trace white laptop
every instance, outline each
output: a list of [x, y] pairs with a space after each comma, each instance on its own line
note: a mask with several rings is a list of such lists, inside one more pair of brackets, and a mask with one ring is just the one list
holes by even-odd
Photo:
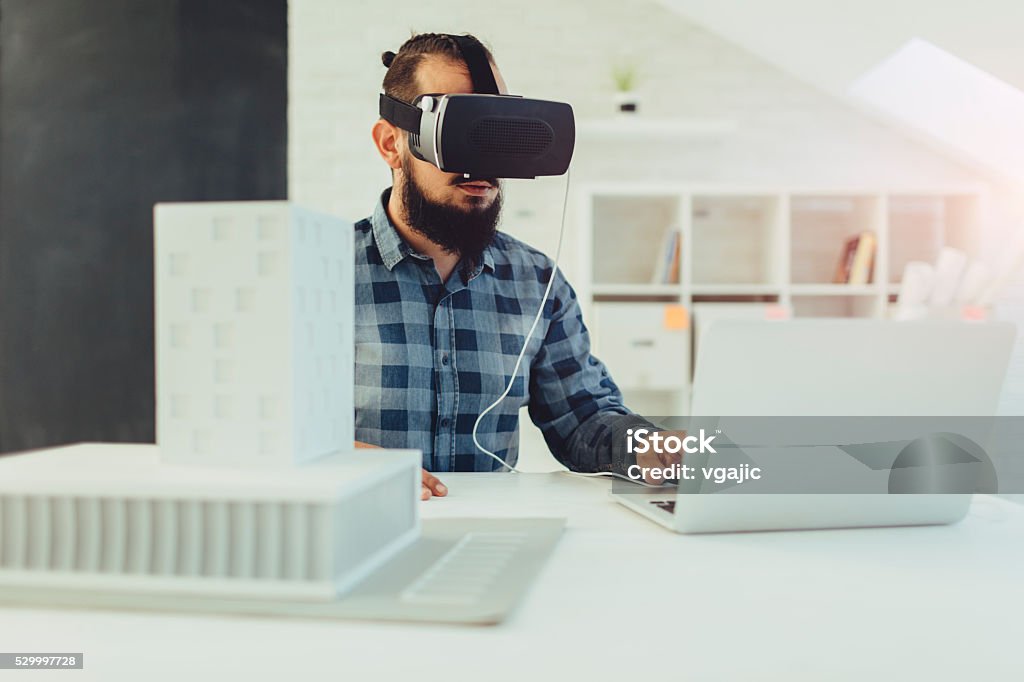
[[[718, 320], [705, 333], [697, 360], [691, 414], [702, 417], [749, 416], [995, 416], [1015, 337], [1015, 327], [1008, 323], [970, 323], [943, 321], [900, 322], [851, 319], [804, 319], [785, 321]], [[684, 533], [936, 524], [953, 523], [966, 516], [971, 494], [742, 494], [655, 492], [628, 484], [615, 485], [614, 498], [627, 507], [675, 531]]]

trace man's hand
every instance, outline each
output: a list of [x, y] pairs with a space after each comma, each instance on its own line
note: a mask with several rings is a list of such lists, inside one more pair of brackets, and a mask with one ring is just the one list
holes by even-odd
[[422, 473], [422, 477], [421, 500], [428, 500], [433, 496], [442, 497], [446, 496], [448, 491], [446, 486], [436, 477], [423, 468]]
[[[637, 453], [636, 458], [637, 464], [641, 470], [655, 468], [661, 469], [673, 466], [682, 462], [682, 452], [671, 453], [666, 451], [663, 447], [654, 447], [653, 442], [646, 453]], [[660, 485], [665, 483], [665, 479], [660, 477], [656, 478], [650, 476], [649, 472], [644, 472], [643, 478], [645, 482], [654, 485]], [[661, 432], [663, 436], [677, 436], [680, 440], [686, 437], [686, 431], [667, 431]]]
[[[423, 468], [422, 473], [421, 500], [425, 501], [434, 496], [443, 497], [447, 495], [448, 489], [439, 479]], [[380, 448], [378, 446], [358, 441], [354, 441], [355, 448], [360, 449], [367, 449]]]

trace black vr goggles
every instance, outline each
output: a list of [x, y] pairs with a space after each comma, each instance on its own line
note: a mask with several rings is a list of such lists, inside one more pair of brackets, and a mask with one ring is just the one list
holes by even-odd
[[531, 178], [565, 173], [571, 160], [575, 139], [574, 112], [569, 104], [499, 94], [489, 63], [478, 43], [464, 36], [451, 36], [457, 43], [469, 70], [475, 94], [423, 94], [409, 104], [385, 94], [380, 94], [379, 111], [381, 117], [409, 133], [409, 146], [412, 154], [446, 172], [463, 174], [470, 178]]

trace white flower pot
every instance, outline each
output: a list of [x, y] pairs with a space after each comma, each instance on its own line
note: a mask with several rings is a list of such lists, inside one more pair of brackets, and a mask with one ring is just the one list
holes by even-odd
[[640, 98], [638, 93], [631, 91], [621, 91], [615, 93], [613, 101], [615, 102], [617, 112], [626, 115], [637, 115], [639, 108]]

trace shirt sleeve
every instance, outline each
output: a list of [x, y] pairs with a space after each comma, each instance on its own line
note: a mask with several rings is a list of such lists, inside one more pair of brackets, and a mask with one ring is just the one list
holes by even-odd
[[576, 293], [557, 270], [551, 296], [545, 305], [546, 334], [531, 364], [529, 392], [529, 413], [532, 421], [541, 431], [552, 454], [570, 470], [582, 472], [613, 472], [625, 474], [628, 467], [635, 463], [635, 456], [626, 452], [626, 430], [640, 426], [652, 427], [649, 422], [631, 411], [624, 405], [621, 393], [604, 364], [591, 354], [589, 333], [584, 323]]

